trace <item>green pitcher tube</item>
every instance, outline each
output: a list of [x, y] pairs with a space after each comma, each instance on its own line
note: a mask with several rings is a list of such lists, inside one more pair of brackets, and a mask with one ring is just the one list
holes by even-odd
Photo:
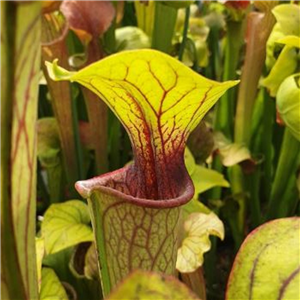
[[99, 259], [103, 293], [106, 296], [115, 285], [132, 271], [138, 269], [161, 272], [171, 275], [175, 274], [176, 259], [178, 246], [178, 229], [180, 224], [181, 212], [181, 206], [189, 201], [193, 195], [194, 189], [191, 182], [188, 177], [184, 185], [183, 193], [176, 198], [165, 200], [153, 200], [138, 198], [129, 195], [123, 184], [115, 184], [122, 181], [128, 167], [126, 167], [120, 170], [84, 181], [80, 181], [75, 184], [78, 191], [83, 197], [88, 199]]

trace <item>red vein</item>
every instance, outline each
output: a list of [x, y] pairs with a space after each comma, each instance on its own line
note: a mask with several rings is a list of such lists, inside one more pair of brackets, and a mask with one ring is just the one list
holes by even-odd
[[279, 294], [277, 300], [279, 300], [283, 299], [283, 297], [288, 286], [295, 278], [299, 273], [300, 271], [300, 267], [296, 268], [283, 282], [281, 288], [280, 286]]

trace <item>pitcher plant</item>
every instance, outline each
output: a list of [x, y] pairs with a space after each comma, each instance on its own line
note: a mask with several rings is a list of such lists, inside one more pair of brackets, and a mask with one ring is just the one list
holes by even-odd
[[185, 144], [189, 135], [209, 110], [228, 89], [236, 85], [239, 81], [229, 81], [222, 83], [209, 80], [196, 73], [174, 58], [155, 50], [146, 49], [121, 52], [103, 59], [77, 72], [70, 72], [58, 66], [56, 61], [47, 64], [49, 75], [55, 81], [67, 80], [79, 83], [99, 96], [117, 116], [125, 128], [131, 140], [134, 158], [133, 162], [118, 170], [87, 180], [76, 182], [76, 189], [88, 201], [97, 247], [103, 292], [106, 296], [116, 284], [134, 269], [153, 270], [173, 275], [175, 271], [181, 215], [181, 207], [193, 197], [194, 188], [185, 166], [184, 159]]

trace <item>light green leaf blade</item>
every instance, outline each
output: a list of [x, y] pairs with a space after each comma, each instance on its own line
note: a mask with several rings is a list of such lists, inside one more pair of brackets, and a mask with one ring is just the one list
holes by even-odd
[[225, 180], [223, 175], [214, 170], [209, 169], [196, 164], [193, 156], [190, 150], [186, 146], [185, 153], [185, 164], [189, 174], [193, 182], [195, 189], [195, 195], [196, 197], [201, 193], [213, 187], [218, 186], [225, 187], [229, 187], [229, 183]]
[[204, 167], [197, 165], [196, 165], [195, 169], [191, 176], [195, 189], [195, 195], [197, 195], [216, 186], [224, 187], [228, 187], [230, 186], [228, 181], [224, 179], [224, 176], [220, 173], [214, 170], [208, 169]]
[[152, 272], [147, 272], [138, 270], [132, 273], [108, 296], [107, 300], [124, 299], [152, 300], [166, 300], [170, 299], [183, 300], [187, 300], [198, 299], [184, 284], [180, 282], [177, 278], [156, 273]]
[[300, 232], [300, 218], [287, 218], [272, 221], [264, 224], [249, 234], [240, 249], [236, 257], [228, 282], [226, 300], [241, 299], [248, 299], [257, 300], [266, 299], [270, 300], [285, 299], [300, 299], [300, 258], [299, 254]]
[[44, 255], [45, 252], [44, 239], [40, 237], [41, 238], [36, 238], [36, 249], [37, 271], [38, 287], [39, 293], [41, 288], [42, 272], [42, 262]]
[[[299, 5], [293, 4], [282, 4], [276, 6], [272, 11], [275, 17], [277, 22], [273, 28], [267, 43], [267, 56], [266, 65], [270, 68], [275, 64], [276, 58], [276, 53], [282, 46], [280, 46], [281, 40], [285, 40], [288, 36], [292, 36], [299, 37], [300, 35], [300, 17], [299, 19], [300, 10]], [[297, 45], [297, 41], [293, 38], [293, 42]]]
[[192, 175], [195, 169], [196, 165], [196, 164], [195, 160], [191, 152], [187, 146], [185, 149], [184, 157], [185, 161], [185, 165], [190, 176]]
[[262, 85], [268, 89], [272, 97], [275, 97], [279, 88], [281, 83], [283, 82], [285, 78], [293, 74], [297, 67], [298, 61], [298, 57], [295, 47], [285, 46], [275, 63], [268, 76], [263, 80]]
[[298, 48], [300, 48], [300, 38], [299, 36], [295, 36], [289, 35], [287, 36], [285, 36], [285, 37], [278, 40], [277, 39], [277, 43], [281, 43], [286, 45]]
[[220, 153], [223, 165], [227, 167], [229, 167], [237, 164], [241, 162], [252, 158], [249, 150], [245, 146], [241, 144], [233, 143], [221, 149], [220, 148]]
[[202, 203], [199, 201], [195, 197], [188, 202], [188, 203], [183, 206], [183, 220], [186, 220], [190, 214], [195, 213], [203, 213], [208, 214], [212, 211]]
[[291, 35], [300, 36], [300, 19], [299, 17], [300, 13], [300, 9], [299, 5], [295, 4], [284, 4], [280, 5], [277, 5], [272, 11], [284, 35]]
[[300, 141], [300, 89], [299, 85], [300, 73], [289, 76], [285, 79], [280, 86], [276, 98], [276, 103], [278, 112], [285, 124], [297, 140]]
[[251, 154], [249, 150], [244, 144], [240, 143], [233, 143], [229, 140], [220, 132], [216, 132], [214, 135], [215, 142], [217, 149], [218, 147], [220, 157], [223, 165], [227, 167], [229, 167], [237, 164], [241, 162], [246, 160], [251, 159]]
[[42, 271], [42, 282], [40, 294], [39, 300], [69, 300], [65, 290], [54, 271], [50, 268], [43, 268]]
[[186, 232], [187, 236], [183, 241], [181, 246], [178, 250], [177, 258], [176, 267], [181, 273], [186, 273], [193, 272], [203, 264], [203, 254], [209, 250], [211, 246], [209, 235], [213, 235], [217, 236], [222, 239], [224, 238], [224, 226], [221, 220], [213, 213], [208, 214], [198, 213], [192, 213], [184, 223], [184, 228]]
[[93, 241], [93, 234], [92, 229], [90, 226], [90, 218], [87, 205], [78, 200], [72, 200], [64, 203], [56, 204], [51, 205], [44, 215], [44, 219], [42, 225], [42, 235], [45, 240], [45, 249], [47, 254], [52, 254], [81, 242]]

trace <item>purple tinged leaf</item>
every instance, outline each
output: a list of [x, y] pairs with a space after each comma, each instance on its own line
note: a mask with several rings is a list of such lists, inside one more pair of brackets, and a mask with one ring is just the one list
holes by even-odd
[[97, 38], [103, 34], [109, 27], [115, 15], [115, 11], [113, 6], [111, 2], [107, 1], [83, 1], [65, 0], [61, 6], [61, 11], [63, 12], [69, 23], [71, 28], [77, 35], [84, 44], [88, 44], [92, 38]]

